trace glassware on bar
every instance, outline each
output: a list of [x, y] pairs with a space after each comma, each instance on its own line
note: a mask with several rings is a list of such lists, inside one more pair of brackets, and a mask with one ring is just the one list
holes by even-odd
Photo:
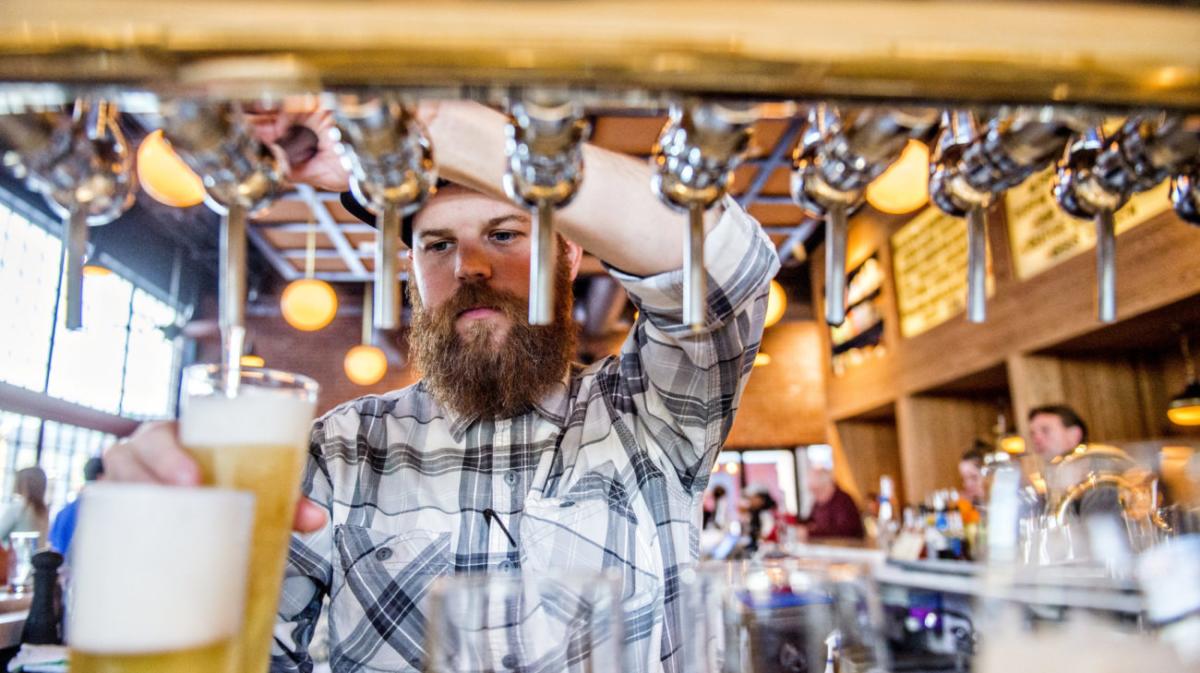
[[645, 663], [625, 660], [631, 653], [625, 651], [617, 580], [605, 574], [540, 574], [516, 572], [507, 574], [453, 576], [436, 580], [431, 597], [426, 673], [507, 673], [511, 671], [577, 671], [589, 673], [637, 673]]
[[251, 547], [244, 625], [240, 641], [241, 658], [238, 673], [265, 673], [268, 669], [272, 636], [292, 526], [319, 385], [305, 377], [275, 370], [243, 369], [231, 382], [228, 371], [218, 365], [196, 365], [185, 370], [183, 397], [179, 426], [181, 443], [199, 463], [204, 484], [253, 492], [257, 502]]
[[93, 484], [84, 489], [72, 554], [73, 563], [68, 612], [67, 636], [72, 673], [240, 673], [236, 660], [236, 637], [241, 624], [254, 499], [250, 494], [221, 489], [168, 487], [144, 484]]
[[33, 531], [12, 532], [9, 536], [9, 563], [8, 574], [9, 590], [14, 593], [22, 593], [30, 589], [33, 575], [32, 557], [36, 552], [40, 543], [40, 533]]

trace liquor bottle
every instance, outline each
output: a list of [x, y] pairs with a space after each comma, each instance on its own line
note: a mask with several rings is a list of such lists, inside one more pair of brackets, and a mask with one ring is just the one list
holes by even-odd
[[63, 562], [62, 554], [48, 550], [33, 555], [32, 562], [34, 569], [34, 584], [32, 602], [21, 634], [21, 643], [35, 645], [63, 645], [62, 631], [63, 613], [61, 588], [59, 581], [58, 571]]

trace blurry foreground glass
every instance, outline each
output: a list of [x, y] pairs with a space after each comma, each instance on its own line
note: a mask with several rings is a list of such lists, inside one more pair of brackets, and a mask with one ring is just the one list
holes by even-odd
[[236, 636], [240, 628], [254, 499], [248, 494], [208, 488], [185, 489], [136, 484], [93, 484], [85, 488], [72, 550], [73, 561], [67, 627], [72, 673], [236, 673]]
[[10, 552], [8, 574], [10, 591], [14, 593], [21, 593], [27, 591], [31, 588], [33, 573], [32, 559], [38, 548], [40, 540], [40, 533], [31, 531], [15, 532], [9, 535], [9, 546]]
[[496, 575], [464, 575], [439, 579], [432, 592], [430, 615], [430, 637], [426, 673], [499, 673], [544, 671], [556, 673], [625, 673], [631, 670], [622, 663], [623, 650], [617, 582], [610, 576], [586, 573], [556, 576], [515, 573]]
[[205, 484], [253, 492], [256, 497], [254, 529], [250, 554], [244, 625], [239, 648], [242, 653], [238, 673], [265, 673], [268, 669], [273, 630], [310, 431], [319, 385], [305, 377], [275, 370], [243, 369], [238, 377], [230, 377], [227, 370], [215, 365], [197, 365], [185, 369], [183, 399], [179, 423], [181, 443], [199, 463]]
[[[852, 564], [814, 562], [795, 559], [780, 559], [761, 563], [729, 564], [723, 567], [705, 565], [698, 578], [701, 601], [691, 613], [696, 622], [690, 630], [696, 634], [690, 670], [696, 673], [818, 673], [831, 670], [846, 673], [882, 672], [888, 670], [887, 653], [881, 634], [881, 607], [868, 569]], [[721, 595], [723, 627], [719, 632], [712, 619], [712, 594]]]

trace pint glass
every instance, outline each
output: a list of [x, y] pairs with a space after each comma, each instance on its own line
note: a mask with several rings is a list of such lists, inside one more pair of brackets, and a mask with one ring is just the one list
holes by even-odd
[[179, 488], [137, 484], [93, 484], [84, 489], [72, 551], [72, 572], [68, 608], [67, 636], [72, 673], [235, 673], [237, 669], [235, 642], [241, 623], [254, 498], [250, 494], [211, 488]]
[[262, 369], [245, 369], [232, 379], [224, 368], [214, 365], [196, 365], [185, 370], [183, 397], [179, 429], [181, 443], [199, 463], [204, 484], [252, 492], [257, 500], [250, 555], [244, 624], [239, 642], [240, 658], [239, 673], [265, 673], [268, 669], [272, 635], [297, 500], [318, 388], [313, 380], [289, 373]]

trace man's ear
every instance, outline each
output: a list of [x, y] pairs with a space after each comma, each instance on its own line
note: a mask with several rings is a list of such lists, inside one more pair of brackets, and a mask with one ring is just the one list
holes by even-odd
[[1081, 428], [1074, 425], [1067, 428], [1068, 432], [1072, 442], [1072, 449], [1082, 443], [1083, 432]]
[[573, 282], [578, 274], [581, 264], [583, 252], [582, 248], [576, 243], [568, 239], [564, 239], [566, 256], [570, 271], [570, 278]]

